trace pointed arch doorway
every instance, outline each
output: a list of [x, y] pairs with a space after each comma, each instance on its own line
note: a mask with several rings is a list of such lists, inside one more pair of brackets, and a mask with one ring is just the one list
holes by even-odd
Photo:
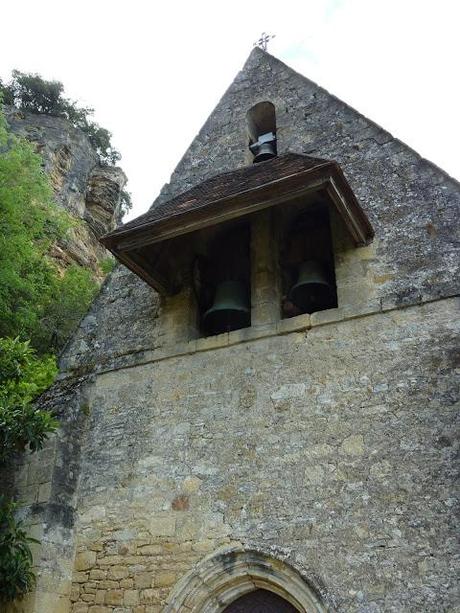
[[225, 608], [223, 613], [298, 613], [298, 609], [281, 597], [270, 591], [263, 589], [257, 589], [238, 598]]
[[163, 613], [239, 613], [326, 613], [327, 609], [318, 591], [294, 568], [288, 563], [259, 551], [226, 547], [204, 558], [181, 579], [173, 588], [167, 599]]

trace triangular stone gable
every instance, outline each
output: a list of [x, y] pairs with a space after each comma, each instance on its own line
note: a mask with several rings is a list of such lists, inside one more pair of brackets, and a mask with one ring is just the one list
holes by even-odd
[[[256, 47], [174, 170], [169, 184], [165, 184], [153, 207], [214, 176], [249, 164], [246, 113], [256, 103], [268, 100], [275, 105], [279, 154], [294, 152], [337, 161], [341, 166], [362, 207], [370, 219], [376, 234], [373, 256], [363, 263], [363, 273], [379, 283], [378, 298], [385, 304], [415, 303], [457, 293], [458, 258], [450, 229], [456, 225], [460, 196], [460, 186], [456, 181], [371, 121], [311, 81], [266, 52]], [[159, 299], [149, 287], [123, 270], [118, 270], [104, 287], [89, 316], [102, 322], [95, 337], [88, 336], [85, 320], [63, 356], [63, 368], [107, 360], [112, 356], [151, 350], [157, 337], [152, 319]], [[120, 332], [111, 325], [109, 339], [100, 335], [108, 318], [115, 324], [120, 321]], [[131, 292], [137, 295], [136, 305], [124, 297]]]
[[[342, 167], [359, 162], [368, 149], [377, 158], [377, 149], [383, 157], [403, 151], [415, 161], [423, 161], [417, 153], [372, 121], [275, 57], [256, 47], [249, 56], [245, 64], [206, 121], [173, 171], [170, 182], [163, 187], [153, 206], [170, 198], [214, 175], [230, 171], [248, 163], [246, 113], [257, 102], [268, 100], [275, 104], [278, 133], [280, 137], [278, 144], [278, 153], [295, 152], [337, 161]], [[452, 180], [460, 190], [458, 183], [435, 165], [423, 160], [432, 170], [447, 180]]]

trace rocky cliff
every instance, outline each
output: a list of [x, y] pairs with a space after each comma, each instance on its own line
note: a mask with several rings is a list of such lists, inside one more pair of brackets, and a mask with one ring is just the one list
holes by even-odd
[[121, 219], [121, 193], [127, 179], [121, 168], [101, 165], [85, 134], [64, 119], [56, 117], [23, 112], [13, 107], [4, 106], [5, 116], [12, 132], [34, 143], [43, 158], [45, 171], [49, 174], [57, 203], [69, 212], [78, 221], [67, 238], [54, 247], [52, 254], [59, 267], [65, 267], [74, 262], [92, 270], [97, 277], [101, 276], [100, 263], [109, 254], [98, 241], [99, 237], [117, 226]]

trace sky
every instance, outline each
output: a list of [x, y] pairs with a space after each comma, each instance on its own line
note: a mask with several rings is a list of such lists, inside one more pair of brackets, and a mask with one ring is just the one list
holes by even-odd
[[0, 40], [0, 76], [7, 80], [13, 68], [63, 82], [67, 96], [95, 109], [95, 120], [112, 132], [114, 145], [123, 154], [121, 165], [128, 177], [134, 205], [129, 217], [137, 216], [148, 209], [197, 132], [235, 76], [262, 32], [275, 34], [268, 51], [361, 112], [459, 180], [460, 38], [460, 1], [454, 0], [257, 0], [206, 1], [196, 0], [73, 0], [22, 0], [19, 11], [17, 2], [3, 3], [1, 14], [3, 24]]

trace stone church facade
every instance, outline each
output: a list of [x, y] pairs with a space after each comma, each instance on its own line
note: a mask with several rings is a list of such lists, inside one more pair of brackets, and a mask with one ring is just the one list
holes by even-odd
[[[43, 613], [118, 613], [258, 611], [395, 611], [455, 611], [460, 604], [455, 589], [454, 427], [458, 389], [454, 379], [458, 317], [458, 260], [454, 238], [460, 191], [458, 183], [363, 116], [265, 52], [256, 48], [185, 154], [150, 212], [105, 238], [105, 242], [125, 265], [114, 270], [62, 357], [60, 379], [41, 401], [60, 415], [61, 429], [45, 448], [17, 469], [16, 488], [27, 504], [25, 517], [42, 544], [36, 546], [38, 590], [15, 609]], [[321, 248], [328, 241], [326, 284], [332, 293], [321, 310], [293, 310], [291, 267], [302, 262], [297, 249]], [[206, 292], [221, 272], [237, 266], [248, 291], [245, 325], [209, 330], [201, 325], [215, 310]], [[257, 143], [257, 130], [265, 122], [262, 132], [276, 135], [276, 157], [253, 165], [249, 143]], [[289, 238], [300, 217], [311, 239]], [[223, 260], [226, 238], [234, 229], [240, 237]], [[250, 115], [253, 108], [272, 108], [271, 115]]]

